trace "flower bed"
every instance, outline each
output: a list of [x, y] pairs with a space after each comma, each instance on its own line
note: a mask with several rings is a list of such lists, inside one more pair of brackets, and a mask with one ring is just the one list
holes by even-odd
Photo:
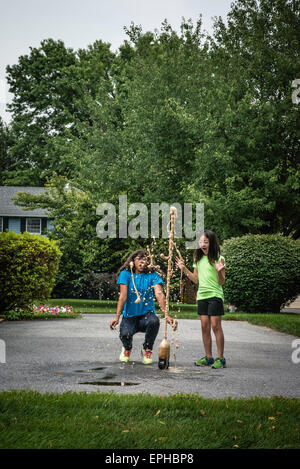
[[50, 315], [69, 314], [73, 314], [73, 311], [71, 307], [67, 305], [68, 306], [56, 306], [40, 305], [39, 307], [35, 305], [33, 305], [33, 310], [34, 314], [41, 315], [45, 314], [47, 315], [52, 314]]

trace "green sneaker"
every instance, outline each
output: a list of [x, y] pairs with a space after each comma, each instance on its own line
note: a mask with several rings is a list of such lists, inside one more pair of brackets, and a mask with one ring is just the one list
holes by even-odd
[[226, 360], [225, 358], [223, 359], [219, 357], [217, 357], [212, 366], [213, 369], [224, 368], [226, 368]]
[[143, 357], [143, 363], [146, 364], [151, 364], [153, 363], [152, 356], [152, 351], [148, 349], [143, 349], [142, 348], [141, 353]]
[[214, 359], [213, 358], [209, 358], [205, 356], [206, 357], [204, 357], [199, 360], [193, 363], [197, 366], [209, 366], [213, 365], [214, 361]]
[[130, 358], [131, 350], [125, 350], [125, 349], [123, 346], [122, 349], [119, 359], [121, 360], [119, 361], [125, 362], [129, 362], [130, 360]]

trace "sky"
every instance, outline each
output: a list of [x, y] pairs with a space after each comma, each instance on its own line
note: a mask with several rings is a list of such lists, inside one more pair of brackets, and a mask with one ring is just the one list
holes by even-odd
[[62, 40], [66, 46], [74, 49], [85, 48], [96, 40], [100, 40], [111, 43], [111, 50], [116, 51], [126, 38], [124, 26], [129, 27], [131, 22], [142, 26], [142, 32], [159, 30], [163, 21], [167, 19], [172, 28], [179, 32], [182, 18], [192, 19], [194, 26], [202, 13], [203, 29], [212, 34], [213, 17], [221, 16], [225, 22], [232, 0], [0, 0], [0, 115], [4, 121], [8, 123], [11, 115], [5, 111], [7, 103], [11, 101], [12, 97], [6, 82], [6, 66], [16, 64], [19, 57], [30, 53], [30, 47], [39, 47], [42, 40], [49, 38]]

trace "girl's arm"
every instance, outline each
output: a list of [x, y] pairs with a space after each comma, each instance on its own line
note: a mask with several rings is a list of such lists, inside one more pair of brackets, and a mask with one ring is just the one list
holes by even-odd
[[115, 318], [111, 321], [110, 326], [111, 329], [114, 329], [119, 322], [119, 319], [124, 307], [125, 303], [127, 299], [128, 286], [124, 284], [120, 284], [120, 294], [117, 306], [117, 310]]
[[153, 286], [154, 292], [156, 298], [158, 303], [161, 310], [164, 314], [166, 319], [167, 319], [168, 323], [172, 325], [174, 321], [174, 319], [166, 313], [166, 299], [162, 289], [161, 284], [157, 284]]
[[218, 264], [215, 260], [215, 264], [217, 272], [218, 278], [218, 282], [220, 285], [224, 285], [225, 281], [225, 263], [223, 258], [222, 257], [220, 261]]
[[193, 272], [192, 272], [188, 270], [184, 263], [184, 261], [177, 257], [176, 260], [177, 266], [186, 274], [188, 278], [196, 284], [198, 284], [198, 272], [196, 268], [195, 267]]

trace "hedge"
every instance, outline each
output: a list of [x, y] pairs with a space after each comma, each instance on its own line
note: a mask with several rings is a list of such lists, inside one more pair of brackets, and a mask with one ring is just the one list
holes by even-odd
[[11, 310], [17, 309], [22, 310], [28, 310], [33, 300], [44, 300], [50, 297], [53, 288], [61, 254], [55, 242], [50, 240], [45, 237], [28, 233], [20, 234], [13, 232], [4, 232], [0, 234], [0, 313], [4, 314]]
[[270, 313], [279, 313], [282, 307], [295, 299], [300, 293], [300, 243], [290, 238], [279, 235], [246, 235], [239, 238], [232, 238], [225, 241], [222, 247], [222, 253], [225, 257], [226, 267], [226, 280], [224, 288], [225, 301], [233, 304], [242, 310], [251, 313], [265, 312]]

